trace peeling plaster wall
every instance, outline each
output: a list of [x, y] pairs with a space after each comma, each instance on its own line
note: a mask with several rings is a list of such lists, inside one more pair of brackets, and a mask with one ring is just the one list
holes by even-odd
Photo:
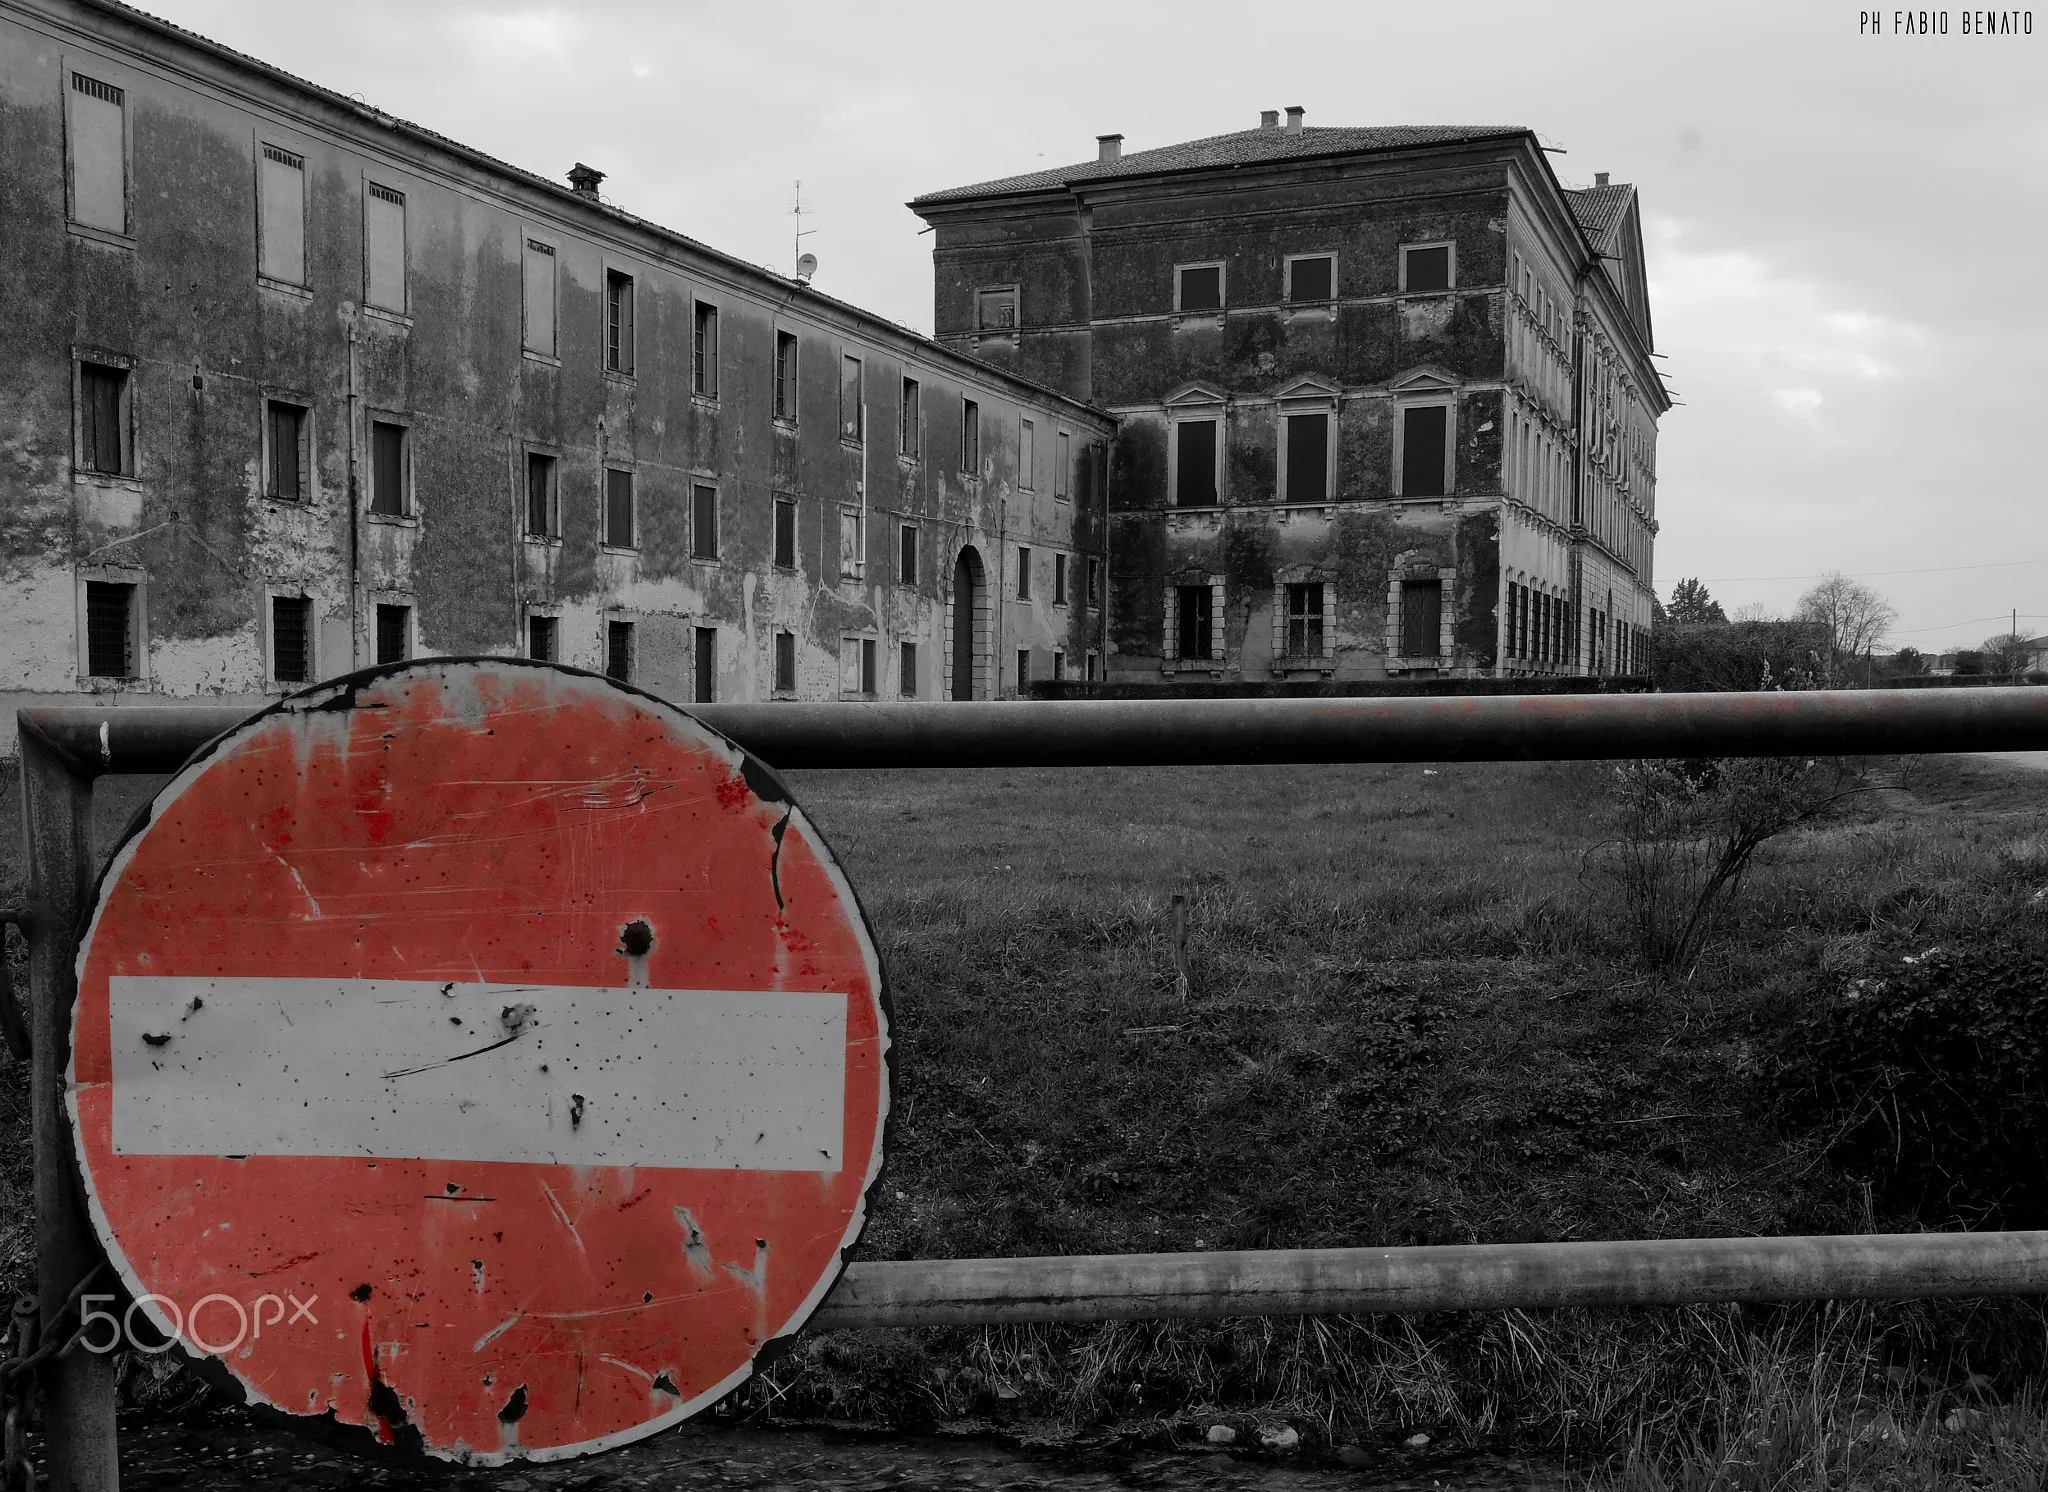
[[[316, 678], [374, 661], [376, 602], [411, 606], [414, 651], [441, 654], [524, 652], [528, 615], [555, 614], [562, 660], [602, 668], [607, 621], [633, 620], [639, 680], [685, 700], [694, 689], [694, 627], [716, 627], [716, 695], [767, 698], [777, 629], [797, 634], [800, 696], [839, 697], [841, 638], [875, 638], [883, 664], [878, 692], [896, 695], [901, 641], [919, 645], [918, 695], [937, 697], [955, 553], [973, 544], [995, 576], [1008, 550], [1102, 555], [1099, 469], [1112, 420], [806, 288], [121, 15], [42, 0], [0, 18], [0, 341], [0, 690], [152, 697], [275, 693], [265, 618], [277, 593], [312, 599]], [[68, 222], [65, 102], [73, 70], [124, 89], [130, 207], [125, 235]], [[285, 146], [305, 158], [306, 287], [275, 286], [257, 275], [259, 145]], [[80, 469], [74, 387], [81, 354], [127, 365], [133, 474], [100, 478]], [[144, 647], [131, 680], [85, 679], [80, 598], [87, 577], [138, 583]], [[364, 197], [371, 181], [405, 194], [405, 309], [366, 309]], [[1080, 658], [1099, 632], [1100, 611], [1046, 603], [1004, 607], [994, 661], [1023, 645]], [[270, 396], [303, 403], [310, 423], [307, 500], [265, 497], [263, 406]], [[525, 352], [522, 254], [530, 235], [558, 247], [556, 356]], [[380, 419], [406, 426], [412, 513], [369, 514], [370, 424]], [[524, 538], [524, 465], [530, 448], [558, 457], [559, 536]], [[633, 277], [634, 371], [605, 372], [606, 272]], [[605, 467], [633, 471], [637, 544], [620, 552], [601, 544]], [[718, 396], [693, 387], [694, 306], [719, 309]], [[690, 492], [700, 483], [718, 491], [718, 559], [693, 559]], [[796, 420], [773, 413], [777, 333], [798, 337]], [[856, 440], [841, 435], [840, 362], [862, 359], [863, 426]], [[773, 566], [775, 497], [798, 502], [798, 565]], [[840, 513], [866, 513], [867, 562], [842, 575]], [[1034, 421], [1043, 470], [1029, 492], [1017, 480], [1019, 420]], [[903, 379], [919, 381], [923, 416], [910, 454], [901, 447]], [[916, 583], [899, 584], [897, 524], [919, 526]], [[980, 455], [962, 469], [962, 400], [980, 405]], [[1066, 501], [1052, 500], [1051, 453], [1062, 430], [1071, 438]]]

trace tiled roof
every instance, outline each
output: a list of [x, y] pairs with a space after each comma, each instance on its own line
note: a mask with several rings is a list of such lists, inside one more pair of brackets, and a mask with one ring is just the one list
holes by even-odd
[[1565, 195], [1579, 223], [1596, 247], [1602, 247], [1634, 194], [1634, 188], [1626, 183], [1565, 190]]
[[1306, 127], [1297, 133], [1279, 127], [1252, 129], [1126, 154], [1113, 161], [1092, 161], [923, 194], [912, 201], [914, 207], [992, 196], [1055, 189], [1072, 184], [1182, 170], [1258, 164], [1293, 159], [1512, 137], [1529, 133], [1525, 128], [1509, 126], [1375, 126], [1371, 127]]

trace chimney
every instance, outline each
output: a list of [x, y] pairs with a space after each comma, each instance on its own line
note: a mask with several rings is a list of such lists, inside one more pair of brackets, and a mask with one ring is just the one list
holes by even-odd
[[1286, 109], [1287, 121], [1285, 127], [1286, 132], [1292, 134], [1301, 134], [1303, 130], [1303, 118], [1305, 111], [1304, 106], [1290, 106]]
[[1610, 173], [1603, 171], [1595, 173], [1595, 186], [1603, 188], [1609, 186], [1609, 177]]
[[598, 197], [598, 187], [607, 174], [579, 162], [568, 171], [568, 178], [572, 189], [577, 193], [594, 199]]
[[1118, 161], [1121, 156], [1123, 136], [1119, 134], [1104, 134], [1096, 137], [1098, 142], [1098, 162], [1103, 163]]
[[1277, 129], [1279, 125], [1279, 112], [1275, 110], [1263, 110], [1260, 117], [1260, 129]]

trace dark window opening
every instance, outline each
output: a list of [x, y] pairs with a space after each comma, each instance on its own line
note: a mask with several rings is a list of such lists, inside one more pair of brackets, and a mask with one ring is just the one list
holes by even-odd
[[1051, 678], [1056, 682], [1065, 680], [1065, 652], [1061, 650], [1055, 650], [1052, 655]]
[[272, 676], [279, 682], [305, 683], [311, 679], [311, 603], [308, 597], [272, 597]]
[[693, 485], [692, 504], [692, 558], [701, 561], [714, 561], [719, 557], [717, 489], [711, 485]]
[[917, 646], [913, 643], [905, 642], [900, 644], [898, 693], [903, 697], [914, 698], [918, 692], [917, 665]]
[[716, 306], [700, 302], [695, 305], [693, 340], [693, 392], [703, 397], [716, 399], [719, 391], [718, 360], [718, 311]]
[[1287, 437], [1286, 501], [1294, 503], [1313, 503], [1327, 500], [1329, 489], [1328, 451], [1330, 416], [1326, 414], [1292, 415], [1285, 420]]
[[1291, 260], [1289, 271], [1288, 299], [1292, 302], [1324, 302], [1333, 299], [1334, 259], [1326, 256]]
[[1068, 556], [1063, 553], [1054, 553], [1054, 588], [1053, 605], [1064, 606], [1068, 601]]
[[634, 372], [634, 282], [631, 276], [615, 271], [608, 271], [606, 277], [605, 367], [609, 371], [630, 375]]
[[1091, 606], [1099, 605], [1101, 601], [1101, 562], [1099, 558], [1091, 556], [1086, 560], [1086, 602]]
[[540, 453], [529, 453], [527, 458], [526, 481], [526, 531], [532, 537], [554, 537], [560, 532], [556, 488], [556, 458]]
[[633, 673], [634, 655], [634, 622], [612, 619], [607, 621], [606, 639], [605, 672], [608, 677], [621, 682], [630, 682]]
[[1441, 580], [1408, 580], [1401, 583], [1402, 656], [1410, 658], [1434, 658], [1440, 655]]
[[899, 554], [898, 583], [907, 586], [915, 586], [918, 582], [918, 550], [917, 546], [918, 532], [916, 526], [906, 524], [899, 527]]
[[1055, 437], [1054, 496], [1056, 500], [1064, 501], [1070, 498], [1069, 477], [1071, 469], [1071, 441], [1069, 433], [1061, 432]]
[[777, 332], [776, 344], [775, 397], [774, 418], [793, 423], [797, 416], [797, 362], [798, 340], [794, 333]]
[[864, 415], [861, 359], [843, 355], [840, 390], [840, 417], [841, 437], [843, 441], [858, 444], [864, 440]]
[[405, 427], [387, 422], [372, 422], [372, 487], [370, 511], [376, 515], [403, 516], [408, 510], [405, 488]]
[[633, 475], [629, 470], [607, 468], [605, 474], [605, 515], [604, 542], [608, 547], [631, 548], [634, 543]]
[[1212, 653], [1213, 592], [1208, 584], [1177, 587], [1177, 656], [1184, 658], [1208, 658]]
[[795, 569], [797, 564], [797, 506], [794, 500], [776, 499], [774, 509], [774, 566], [784, 569]]
[[862, 639], [860, 645], [860, 693], [871, 696], [878, 692], [878, 645], [874, 639]]
[[380, 665], [403, 661], [409, 656], [408, 639], [411, 610], [408, 606], [379, 603], [376, 608], [376, 660]]
[[1178, 309], [1185, 312], [1212, 311], [1222, 309], [1222, 266], [1217, 266], [1183, 268], [1179, 272], [1180, 297]]
[[786, 631], [776, 633], [774, 640], [774, 662], [773, 689], [778, 692], [794, 692], [796, 688], [796, 639], [794, 634]]
[[110, 475], [125, 475], [122, 410], [129, 375], [126, 369], [83, 362], [80, 366], [81, 438], [83, 464], [91, 472]]
[[1016, 687], [1020, 693], [1025, 689], [1031, 679], [1031, 649], [1021, 648], [1016, 651]]
[[131, 583], [88, 581], [86, 587], [87, 672], [91, 677], [126, 678], [135, 677], [133, 612], [136, 586]]
[[978, 402], [970, 399], [963, 399], [963, 412], [962, 470], [970, 474], [978, 473], [980, 462], [980, 431]]
[[1441, 292], [1451, 289], [1451, 251], [1449, 246], [1403, 249], [1404, 273], [1404, 289], [1411, 293]]
[[696, 627], [693, 633], [693, 700], [699, 703], [712, 703], [715, 699], [717, 629], [713, 627]]
[[307, 411], [302, 407], [277, 401], [268, 401], [266, 406], [269, 444], [268, 496], [297, 502], [305, 497], [304, 438]]
[[1214, 420], [1186, 420], [1177, 425], [1177, 468], [1175, 502], [1177, 506], [1190, 507], [1214, 506], [1218, 500], [1216, 473], [1218, 422]]
[[1444, 496], [1447, 492], [1446, 471], [1446, 434], [1448, 426], [1448, 409], [1443, 406], [1422, 406], [1403, 410], [1402, 496]]
[[528, 656], [537, 661], [554, 662], [557, 658], [557, 618], [541, 616], [530, 616], [528, 620]]
[[1035, 484], [1036, 450], [1034, 421], [1020, 420], [1018, 471], [1018, 486], [1024, 490], [1032, 490]]
[[1017, 582], [1016, 593], [1019, 600], [1029, 600], [1032, 595], [1032, 549], [1020, 546], [1018, 550]]
[[914, 459], [921, 455], [921, 386], [917, 380], [905, 378], [903, 382], [902, 401], [901, 455]]
[[1017, 291], [1014, 287], [979, 291], [977, 295], [977, 325], [979, 329], [1012, 329], [1019, 324]]
[[1289, 657], [1320, 657], [1324, 651], [1324, 599], [1322, 583], [1292, 583], [1287, 586], [1287, 628], [1285, 652]]

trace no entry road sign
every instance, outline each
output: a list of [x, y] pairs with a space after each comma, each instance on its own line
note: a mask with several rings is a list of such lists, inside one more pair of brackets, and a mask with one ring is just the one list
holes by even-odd
[[743, 1380], [762, 1344], [799, 1326], [836, 1278], [882, 1156], [888, 1038], [879, 963], [854, 895], [823, 844], [772, 773], [672, 707], [604, 680], [541, 665], [472, 660], [380, 669], [287, 700], [205, 748], [161, 793], [108, 867], [80, 953], [69, 1106], [93, 1218], [115, 1267], [157, 1328], [234, 1376], [253, 1401], [457, 1460], [551, 1459], [621, 1444], [691, 1414]]

